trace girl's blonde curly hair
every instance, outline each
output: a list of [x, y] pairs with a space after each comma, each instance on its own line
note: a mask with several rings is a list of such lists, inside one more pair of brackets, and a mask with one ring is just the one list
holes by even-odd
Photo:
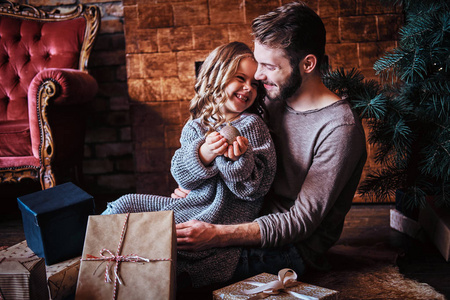
[[[249, 47], [245, 44], [240, 42], [233, 42], [218, 47], [211, 52], [203, 63], [196, 81], [195, 88], [196, 94], [190, 103], [189, 111], [191, 115], [190, 120], [194, 119], [201, 118], [202, 122], [208, 129], [208, 133], [215, 131], [215, 129], [226, 121], [221, 109], [228, 98], [225, 91], [226, 87], [236, 73], [240, 62], [244, 58], [253, 57], [253, 53]], [[260, 82], [258, 82], [257, 96], [254, 103], [247, 111], [265, 117], [265, 108], [264, 104], [265, 90]]]

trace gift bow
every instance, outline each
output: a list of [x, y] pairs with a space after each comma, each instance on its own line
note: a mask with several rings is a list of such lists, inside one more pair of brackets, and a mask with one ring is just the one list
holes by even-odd
[[[100, 252], [100, 256], [98, 257], [88, 254], [85, 256], [87, 257], [81, 260], [92, 261], [107, 261], [105, 273], [105, 282], [111, 283], [112, 281], [109, 275], [109, 264], [111, 261], [115, 261], [114, 276], [114, 287], [112, 299], [115, 300], [117, 295], [117, 283], [123, 284], [120, 278], [118, 270], [120, 262], [142, 262], [165, 261], [171, 261], [173, 260], [168, 258], [156, 259], [152, 259], [144, 258], [134, 254], [124, 255], [120, 255], [122, 247], [122, 243], [124, 238], [127, 227], [129, 217], [130, 213], [127, 213], [125, 219], [122, 229], [120, 238], [117, 250], [115, 256], [109, 249], [103, 248]], [[103, 255], [106, 251], [110, 255], [108, 256]]]
[[[85, 260], [96, 261], [107, 261], [107, 264], [105, 272], [105, 282], [111, 283], [112, 281], [109, 274], [109, 262], [113, 261], [117, 262], [116, 263], [114, 271], [114, 275], [117, 280], [119, 284], [123, 284], [118, 273], [118, 264], [121, 262], [146, 262], [155, 261], [157, 260], [152, 260], [138, 256], [134, 254], [124, 255], [126, 256], [118, 255], [114, 255], [109, 249], [103, 248], [100, 252], [100, 256], [98, 257], [88, 254]], [[103, 255], [106, 251], [110, 255], [108, 256]]]
[[310, 300], [318, 300], [318, 298], [300, 294], [287, 289], [297, 286], [300, 284], [297, 280], [297, 274], [291, 269], [286, 268], [278, 271], [278, 279], [267, 283], [263, 283], [254, 281], [249, 281], [247, 280], [243, 282], [258, 286], [252, 289], [247, 290], [243, 290], [242, 293], [248, 295], [256, 295], [248, 299], [253, 300], [266, 298], [272, 295], [276, 295], [282, 293], [287, 293], [299, 299]]

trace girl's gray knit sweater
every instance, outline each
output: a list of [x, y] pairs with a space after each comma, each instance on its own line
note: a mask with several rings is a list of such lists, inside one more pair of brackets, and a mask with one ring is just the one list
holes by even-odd
[[[181, 146], [175, 153], [172, 159], [171, 171], [174, 178], [180, 186], [191, 191], [186, 198], [175, 199], [161, 196], [137, 194], [126, 195], [113, 202], [108, 203], [108, 207], [103, 214], [111, 214], [131, 212], [173, 210], [176, 224], [194, 219], [215, 224], [227, 224], [240, 223], [252, 221], [257, 217], [261, 207], [264, 195], [268, 192], [274, 177], [276, 166], [276, 157], [273, 143], [267, 127], [260, 117], [250, 114], [244, 113], [232, 123], [249, 142], [248, 150], [236, 161], [232, 161], [220, 155], [208, 166], [204, 166], [198, 155], [199, 148], [205, 141], [206, 128], [202, 125], [199, 119], [188, 121], [182, 131], [180, 142]], [[187, 272], [190, 276], [195, 287], [206, 285], [216, 282], [223, 282], [230, 279], [236, 267], [241, 252], [240, 248], [231, 247], [198, 252], [179, 252], [177, 265], [178, 273]]]

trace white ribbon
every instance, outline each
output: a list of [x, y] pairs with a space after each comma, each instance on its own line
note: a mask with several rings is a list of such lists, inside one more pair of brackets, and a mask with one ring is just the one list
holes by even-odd
[[286, 293], [290, 294], [298, 299], [309, 300], [319, 300], [318, 298], [300, 294], [296, 292], [290, 291], [288, 289], [295, 286], [299, 285], [299, 282], [295, 279], [297, 279], [297, 274], [291, 269], [284, 268], [278, 272], [278, 280], [276, 280], [266, 283], [245, 280], [244, 282], [257, 286], [256, 288], [251, 289], [247, 290], [243, 290], [242, 293], [248, 295], [255, 295], [248, 299], [250, 300], [263, 299], [272, 295], [276, 295], [282, 293]]

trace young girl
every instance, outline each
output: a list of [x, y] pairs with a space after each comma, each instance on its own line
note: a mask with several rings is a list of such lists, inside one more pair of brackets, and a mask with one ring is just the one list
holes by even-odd
[[[268, 191], [275, 175], [276, 161], [273, 143], [267, 127], [262, 119], [264, 112], [264, 90], [254, 78], [257, 66], [250, 48], [243, 43], [233, 42], [214, 49], [202, 65], [195, 87], [196, 96], [191, 100], [190, 109], [191, 117], [182, 130], [181, 139], [181, 148], [176, 151], [172, 159], [171, 171], [174, 178], [182, 188], [191, 190], [187, 197], [178, 199], [154, 195], [132, 194], [126, 195], [109, 204], [103, 214], [169, 210], [173, 210], [176, 224], [194, 219], [217, 224], [229, 224], [253, 221], [258, 215], [264, 196]], [[240, 248], [227, 248], [196, 252], [178, 252], [177, 273], [187, 273], [192, 283], [196, 287], [216, 282], [223, 282], [231, 278], [237, 264], [240, 254]], [[230, 124], [238, 129], [241, 135], [230, 146], [219, 132], [226, 124]]]

